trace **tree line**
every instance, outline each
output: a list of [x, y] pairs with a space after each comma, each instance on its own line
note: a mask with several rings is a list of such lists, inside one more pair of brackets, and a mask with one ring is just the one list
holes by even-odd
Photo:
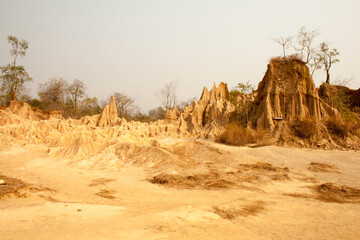
[[[38, 98], [32, 98], [28, 95], [29, 90], [26, 86], [26, 83], [32, 81], [32, 79], [27, 72], [23, 65], [19, 65], [17, 60], [25, 56], [30, 43], [23, 39], [19, 40], [16, 36], [8, 36], [8, 41], [11, 45], [10, 55], [13, 56], [13, 61], [6, 65], [0, 67], [1, 73], [0, 106], [6, 106], [11, 101], [15, 101], [19, 100], [29, 103], [32, 107], [36, 107], [43, 110], [57, 110], [62, 111], [64, 117], [79, 117], [87, 115], [92, 115], [100, 113], [102, 109], [110, 100], [111, 95], [105, 100], [100, 101], [95, 97], [89, 97], [86, 91], [87, 87], [85, 83], [79, 79], [75, 79], [70, 83], [63, 78], [59, 77], [50, 79], [44, 83], [39, 85], [37, 91]], [[178, 102], [176, 93], [177, 85], [175, 81], [167, 84], [155, 92], [162, 105], [150, 110], [146, 113], [142, 113], [137, 105], [135, 105], [135, 100], [123, 93], [115, 92], [113, 94], [119, 117], [129, 120], [150, 121], [154, 121], [165, 117], [166, 110], [178, 107], [180, 111], [193, 102], [194, 98], [190, 99], [186, 101]]]

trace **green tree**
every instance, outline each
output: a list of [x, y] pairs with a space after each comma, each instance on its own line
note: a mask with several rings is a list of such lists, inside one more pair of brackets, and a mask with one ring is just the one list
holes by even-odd
[[0, 66], [1, 70], [2, 90], [9, 96], [11, 100], [17, 100], [17, 94], [19, 90], [23, 88], [25, 83], [32, 80], [22, 65], [17, 65], [17, 59], [20, 55], [20, 57], [24, 57], [28, 48], [28, 42], [25, 40], [20, 40], [14, 36], [9, 35], [8, 38], [8, 42], [12, 45], [12, 49], [10, 51], [10, 55], [14, 57], [13, 62], [5, 66], [1, 67]]
[[251, 93], [253, 92], [254, 88], [250, 82], [250, 81], [245, 82], [247, 83], [238, 83], [238, 85], [232, 88], [230, 92], [230, 101], [235, 107], [235, 112], [239, 118], [238, 120], [241, 120], [242, 115], [243, 116], [246, 123], [248, 120], [248, 114], [249, 106], [251, 98]]

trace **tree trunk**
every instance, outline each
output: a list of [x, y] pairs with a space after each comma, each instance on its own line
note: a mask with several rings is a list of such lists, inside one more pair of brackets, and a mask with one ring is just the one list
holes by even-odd
[[11, 93], [11, 99], [12, 101], [16, 101], [17, 99], [16, 94], [16, 90], [12, 90]]
[[285, 44], [283, 47], [283, 51], [284, 59], [286, 55], [285, 54]]
[[326, 72], [326, 83], [330, 84], [330, 77], [328, 69]]

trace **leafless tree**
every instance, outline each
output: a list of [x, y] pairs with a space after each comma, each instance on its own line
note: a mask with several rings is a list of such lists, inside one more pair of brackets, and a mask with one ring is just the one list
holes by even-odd
[[158, 97], [165, 109], [165, 110], [172, 109], [176, 104], [176, 95], [177, 83], [176, 81], [172, 81], [164, 86], [164, 87], [158, 90], [155, 94]]
[[196, 99], [195, 97], [188, 99], [179, 103], [176, 107], [178, 108], [179, 112], [182, 112], [185, 108], [193, 103]]
[[114, 98], [118, 113], [119, 117], [129, 119], [137, 109], [135, 103], [134, 105], [135, 100], [133, 98], [129, 97], [123, 93], [116, 92], [113, 96], [114, 96]]
[[285, 50], [290, 47], [291, 41], [293, 37], [291, 36], [286, 37], [280, 36], [282, 37], [272, 39], [274, 42], [278, 43], [282, 46], [283, 50], [283, 55], [284, 59], [286, 57], [286, 53]]
[[317, 30], [307, 31], [304, 26], [300, 28], [298, 32], [296, 41], [299, 47], [295, 47], [295, 50], [299, 52], [301, 57], [303, 58], [305, 54], [305, 57], [304, 59], [306, 64], [307, 64], [311, 61], [314, 56], [315, 49], [314, 49], [312, 45], [314, 40], [318, 35], [319, 37], [319, 31]]
[[71, 96], [72, 100], [74, 104], [75, 109], [79, 108], [78, 107], [78, 103], [79, 99], [84, 98], [86, 94], [86, 86], [81, 80], [75, 79], [71, 85], [69, 87], [69, 89], [68, 89]]
[[49, 105], [54, 108], [59, 109], [59, 105], [64, 104], [66, 100], [66, 98], [68, 91], [68, 85], [67, 81], [62, 78], [53, 78], [49, 80], [45, 84], [41, 84], [39, 85], [38, 94], [42, 102], [46, 103], [46, 105]]

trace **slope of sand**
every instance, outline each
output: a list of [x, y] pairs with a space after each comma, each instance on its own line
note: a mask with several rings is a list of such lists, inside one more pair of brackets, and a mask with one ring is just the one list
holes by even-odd
[[[360, 196], [357, 191], [360, 187], [360, 153], [353, 151], [327, 151], [285, 148], [270, 146], [258, 148], [232, 147], [202, 140], [169, 138], [143, 139], [127, 139], [103, 145], [93, 143], [91, 139], [84, 137], [70, 142], [63, 147], [40, 144], [10, 147], [0, 153], [0, 174], [21, 180], [28, 185], [16, 193], [4, 195], [0, 201], [0, 239], [360, 239]], [[324, 183], [333, 183], [337, 186], [349, 186], [322, 196], [317, 190]]]

